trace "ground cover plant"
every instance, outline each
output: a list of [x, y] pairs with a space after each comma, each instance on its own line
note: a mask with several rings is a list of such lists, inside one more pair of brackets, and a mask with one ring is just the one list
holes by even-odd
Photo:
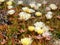
[[59, 6], [53, 3], [48, 4], [50, 3], [46, 1], [45, 0], [41, 2], [31, 1], [33, 2], [26, 2], [22, 0], [18, 0], [20, 1], [17, 0], [17, 3], [15, 0], [0, 0], [0, 45], [55, 45], [54, 41], [60, 39], [60, 10]]

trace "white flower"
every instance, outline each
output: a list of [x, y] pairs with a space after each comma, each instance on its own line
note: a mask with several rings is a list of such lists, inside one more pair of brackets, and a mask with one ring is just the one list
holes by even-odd
[[8, 6], [8, 10], [9, 9], [13, 8], [13, 6]]
[[46, 13], [48, 14], [52, 14], [52, 12], [50, 11], [48, 12]]
[[15, 13], [15, 10], [9, 10], [7, 13], [11, 15]]
[[30, 14], [31, 13], [34, 13], [36, 11], [32, 9], [29, 9]]
[[52, 35], [51, 33], [47, 31], [48, 32], [45, 32], [41, 35], [44, 37], [48, 37]]
[[49, 6], [52, 10], [56, 10], [57, 8], [58, 7], [54, 4], [50, 4]]
[[6, 1], [4, 0], [0, 0], [0, 3]]
[[34, 8], [36, 6], [35, 2], [33, 2], [28, 5], [32, 8]]
[[41, 28], [45, 31], [49, 31], [51, 29], [47, 26], [43, 26], [45, 27]]
[[18, 4], [23, 4], [23, 1], [18, 1], [17, 5]]
[[37, 3], [37, 7], [41, 7], [42, 4], [41, 3]]
[[24, 45], [31, 45], [31, 44], [33, 40], [30, 38], [23, 38], [22, 40], [21, 38], [21, 43]]
[[23, 7], [22, 10], [24, 11], [28, 11], [30, 9], [27, 7]]
[[50, 12], [47, 12], [46, 17], [47, 19], [51, 19], [53, 16], [52, 17], [52, 12], [48, 11]]
[[35, 27], [35, 32], [38, 32], [36, 33], [41, 34], [45, 32], [42, 28], [38, 27]]
[[43, 33], [49, 31], [49, 27], [48, 26], [44, 26], [41, 28], [42, 27], [37, 27], [36, 25], [35, 30], [35, 32], [39, 33]]
[[39, 27], [35, 27], [35, 31], [38, 32], [36, 31], [42, 29]]
[[42, 22], [37, 22], [33, 25], [36, 27], [40, 27], [41, 28], [45, 26], [46, 25]]
[[27, 7], [23, 7], [22, 10], [26, 12], [31, 13], [32, 13], [36, 11], [32, 9], [30, 9]]
[[40, 5], [42, 4], [33, 2], [29, 4], [30, 7], [36, 9], [34, 10], [40, 9], [38, 8], [42, 6]]
[[47, 26], [42, 22], [37, 22], [33, 25], [35, 26], [35, 30], [33, 30], [39, 34], [43, 34], [44, 37], [44, 33], [49, 31], [50, 28]]
[[27, 20], [31, 17], [31, 15], [25, 12], [20, 12], [19, 14], [20, 18], [18, 19], [22, 19]]

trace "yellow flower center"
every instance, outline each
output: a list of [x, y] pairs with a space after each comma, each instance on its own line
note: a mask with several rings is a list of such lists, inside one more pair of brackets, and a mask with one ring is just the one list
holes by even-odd
[[35, 15], [37, 16], [41, 16], [43, 14], [40, 12], [36, 12]]
[[37, 30], [37, 33], [40, 34], [44, 33], [44, 30], [40, 29], [42, 30]]
[[12, 5], [12, 1], [9, 1], [5, 4], [9, 5]]
[[21, 39], [21, 43], [24, 45], [30, 45], [32, 42], [33, 41], [29, 38], [23, 38], [25, 39]]
[[34, 26], [29, 26], [28, 29], [30, 31], [34, 31]]

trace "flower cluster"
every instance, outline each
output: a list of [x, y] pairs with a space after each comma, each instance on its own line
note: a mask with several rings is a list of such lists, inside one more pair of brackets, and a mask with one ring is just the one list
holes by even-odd
[[29, 14], [25, 12], [20, 12], [19, 14], [20, 18], [19, 19], [29, 20], [27, 19], [31, 18], [31, 14]]
[[32, 13], [36, 11], [32, 9], [30, 9], [27, 7], [23, 7], [22, 10], [26, 12], [31, 13]]
[[41, 8], [41, 3], [40, 3], [33, 2], [29, 4], [30, 7], [35, 9], [35, 10], [39, 9], [40, 6]]
[[30, 31], [34, 31], [41, 35], [42, 35], [42, 36], [47, 38], [51, 36], [52, 34], [48, 31], [51, 29], [42, 22], [37, 22], [33, 25], [35, 26], [28, 26], [28, 30]]

